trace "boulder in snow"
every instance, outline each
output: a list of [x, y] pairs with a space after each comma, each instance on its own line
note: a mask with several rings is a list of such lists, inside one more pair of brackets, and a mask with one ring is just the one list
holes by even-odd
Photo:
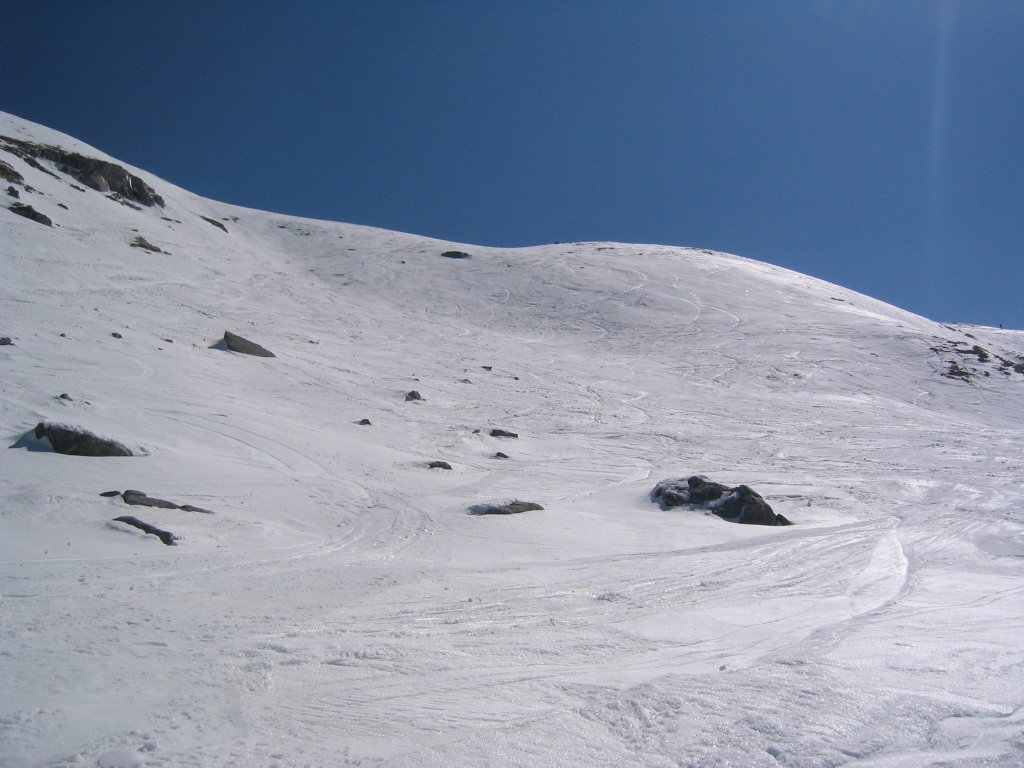
[[225, 331], [223, 339], [224, 346], [230, 351], [261, 357], [267, 357], [272, 358], [277, 356], [274, 353], [258, 344], [228, 331]]
[[34, 434], [36, 440], [47, 439], [55, 452], [68, 455], [98, 457], [129, 457], [134, 455], [126, 446], [114, 440], [100, 437], [82, 428], [59, 424], [49, 424], [41, 422], [35, 427]]
[[686, 479], [673, 479], [660, 481], [651, 492], [651, 498], [664, 509], [680, 506], [688, 506], [694, 509], [703, 509], [732, 522], [761, 525], [780, 526], [793, 524], [785, 516], [775, 513], [767, 502], [757, 492], [745, 485], [730, 487], [706, 479], [700, 476], [693, 476]]

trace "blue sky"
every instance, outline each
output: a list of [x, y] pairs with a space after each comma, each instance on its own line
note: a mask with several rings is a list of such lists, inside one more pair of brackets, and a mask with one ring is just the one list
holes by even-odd
[[37, 2], [6, 7], [0, 41], [0, 109], [49, 125], [202, 195], [266, 210], [385, 227], [467, 243], [514, 245], [580, 240], [664, 243], [712, 248], [772, 262], [846, 286], [938, 320], [1024, 326], [1024, 3], [1017, 0], [675, 2], [648, 0], [510, 0], [371, 2]]

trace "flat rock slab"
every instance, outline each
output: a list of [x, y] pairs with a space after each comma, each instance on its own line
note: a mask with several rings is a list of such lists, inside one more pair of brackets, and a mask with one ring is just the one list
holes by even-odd
[[489, 434], [493, 437], [505, 438], [518, 439], [519, 435], [515, 433], [504, 429], [496, 428], [491, 430]]
[[514, 500], [514, 501], [498, 504], [481, 504], [475, 505], [469, 508], [470, 514], [477, 515], [503, 515], [516, 514], [529, 511], [544, 510], [541, 505], [533, 502], [529, 502]]

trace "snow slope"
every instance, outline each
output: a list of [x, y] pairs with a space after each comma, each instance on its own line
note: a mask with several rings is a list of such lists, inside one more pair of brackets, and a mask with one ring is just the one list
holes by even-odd
[[[1017, 766], [1024, 763], [1024, 430], [1024, 375], [995, 361], [1024, 362], [1024, 332], [940, 325], [839, 287], [755, 261], [698, 249], [597, 242], [500, 250], [250, 210], [203, 199], [134, 168], [167, 202], [164, 208], [129, 209], [48, 166], [50, 175], [0, 150], [26, 181], [19, 200], [52, 218], [51, 228], [0, 209], [0, 336], [0, 430], [10, 447], [0, 451], [0, 766], [890, 766]], [[735, 525], [696, 511], [659, 509], [647, 496], [657, 480], [694, 474], [752, 486], [796, 525], [784, 529]], [[24, 436], [41, 420], [79, 425], [137, 448], [133, 458], [81, 458], [46, 452]], [[0, 134], [106, 158], [100, 151], [14, 116], [0, 114]], [[129, 489], [213, 510], [213, 515], [129, 506], [100, 492]], [[540, 502], [545, 510], [504, 517], [470, 515], [470, 505], [513, 498]], [[276, 359], [253, 358], [215, 348], [226, 329], [273, 349]], [[177, 547], [111, 520], [127, 513], [176, 533]], [[976, 372], [965, 380], [944, 376], [952, 362]], [[516, 440], [489, 437], [495, 426], [517, 432]], [[140, 235], [164, 253], [131, 247]], [[433, 459], [451, 462], [452, 471], [426, 468]], [[977, 344], [990, 360], [963, 353]]]

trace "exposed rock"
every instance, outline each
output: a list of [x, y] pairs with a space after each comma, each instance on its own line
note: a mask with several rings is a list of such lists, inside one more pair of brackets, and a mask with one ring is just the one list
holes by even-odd
[[9, 182], [23, 184], [24, 182], [23, 176], [15, 169], [10, 165], [4, 161], [0, 160], [0, 179]]
[[470, 513], [476, 515], [501, 515], [516, 514], [528, 511], [540, 510], [544, 509], [541, 505], [533, 502], [527, 502], [516, 500], [501, 504], [481, 504], [475, 505], [469, 508]]
[[228, 231], [225, 225], [221, 222], [211, 218], [204, 216], [200, 216], [200, 218], [227, 233]]
[[506, 454], [500, 451], [499, 451], [494, 454], [493, 458], [500, 459], [509, 459], [510, 457]]
[[178, 507], [182, 511], [206, 514], [213, 514], [212, 511], [204, 508], [189, 504], [185, 504]]
[[12, 337], [0, 337], [0, 346], [13, 346], [14, 344], [11, 338]]
[[127, 504], [168, 509], [178, 509], [179, 505], [169, 501], [153, 497], [149, 497], [146, 493], [135, 490], [125, 490], [121, 495], [123, 502]]
[[36, 158], [42, 158], [55, 164], [58, 169], [85, 185], [101, 192], [111, 192], [147, 207], [155, 205], [163, 207], [165, 202], [151, 187], [119, 165], [95, 158], [91, 158], [50, 145], [46, 145], [0, 136], [6, 150], [20, 157], [34, 167], [51, 175], [55, 175], [39, 164]]
[[165, 545], [174, 546], [177, 538], [173, 533], [158, 528], [142, 521], [132, 516], [121, 516], [113, 519], [114, 521], [124, 523], [138, 528], [146, 533], [157, 536]]
[[775, 526], [783, 526], [792, 524], [785, 516], [775, 513], [763, 498], [748, 486], [742, 485], [731, 488], [699, 476], [693, 476], [686, 479], [663, 480], [657, 484], [651, 493], [651, 498], [664, 509], [681, 506], [707, 510], [724, 519], [739, 523]]
[[453, 259], [465, 259], [470, 258], [470, 254], [460, 251], [453, 250], [442, 253], [442, 256]]
[[118, 332], [113, 332], [112, 331], [111, 336], [116, 339], [121, 339], [124, 337]]
[[437, 460], [439, 461], [431, 461], [428, 466], [429, 468], [433, 469], [437, 469], [452, 470], [452, 466], [448, 462]]
[[489, 372], [493, 370], [493, 366], [488, 365], [484, 365], [483, 364], [482, 369]]
[[424, 400], [422, 396], [417, 390], [412, 390], [405, 395], [405, 401], [417, 401]]
[[99, 494], [102, 497], [116, 497], [121, 495], [121, 491], [113, 490], [111, 491], [106, 491]]
[[18, 189], [13, 186], [8, 186], [6, 191], [9, 196], [15, 199], [20, 199], [20, 193]]
[[73, 398], [68, 394], [67, 393], [63, 393], [59, 395], [57, 399], [63, 400], [66, 401], [73, 402]]
[[35, 210], [32, 206], [22, 203], [12, 203], [9, 207], [10, 211], [16, 214], [47, 226], [52, 226], [52, 220], [47, 216]]
[[99, 437], [89, 431], [73, 426], [58, 424], [48, 424], [41, 422], [35, 427], [34, 436], [38, 439], [47, 438], [55, 452], [67, 455], [99, 457], [129, 457], [134, 455], [125, 445], [113, 440]]
[[236, 352], [255, 356], [272, 358], [277, 356], [275, 354], [262, 346], [230, 332], [225, 330], [223, 341], [228, 350]]
[[358, 425], [363, 425], [367, 426], [372, 425], [370, 420], [368, 418], [364, 418], [357, 422]]
[[130, 245], [133, 247], [141, 248], [148, 251], [158, 253], [164, 253], [162, 249], [146, 240], [147, 239], [140, 235], [134, 238]]
[[496, 428], [491, 430], [489, 434], [493, 437], [506, 438], [511, 438], [516, 439], [520, 436], [518, 434], [513, 432], [498, 428]]

